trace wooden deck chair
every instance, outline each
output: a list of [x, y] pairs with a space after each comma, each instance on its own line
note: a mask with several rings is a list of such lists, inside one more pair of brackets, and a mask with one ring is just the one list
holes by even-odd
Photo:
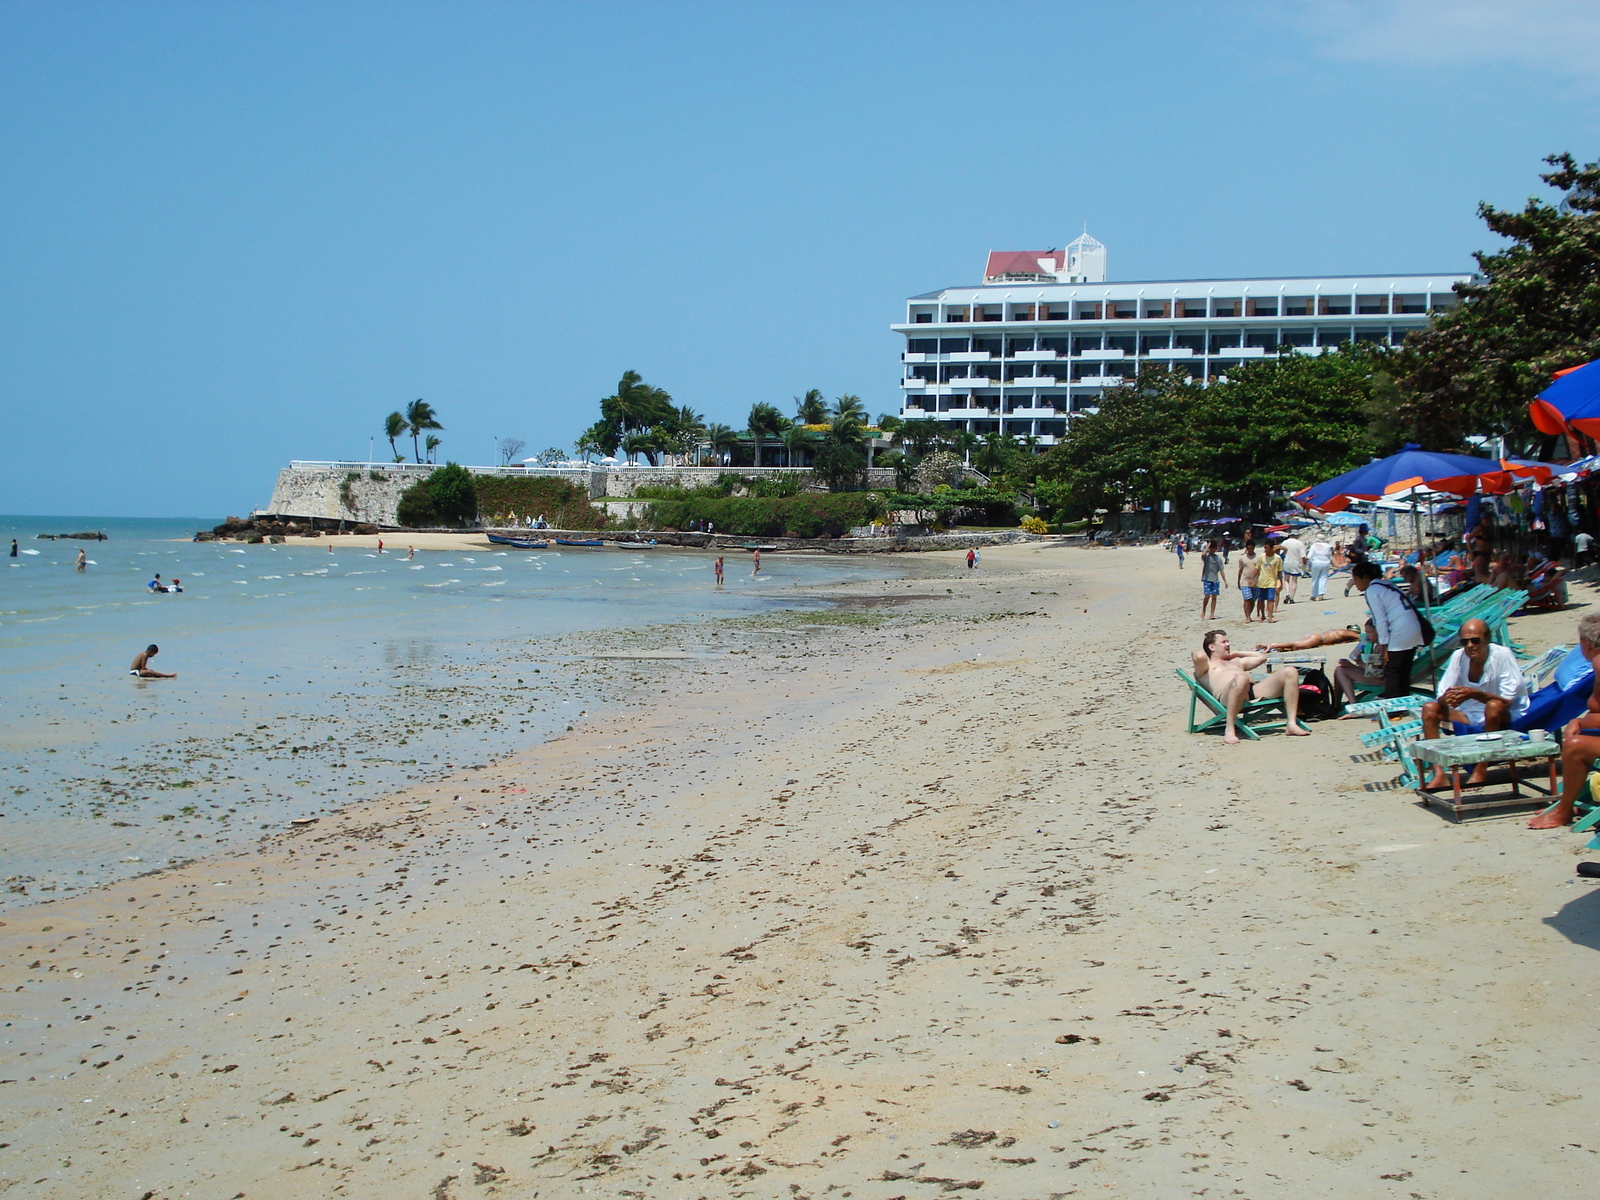
[[[1189, 687], [1190, 697], [1188, 722], [1190, 734], [1226, 729], [1226, 708], [1223, 702], [1202, 686], [1187, 672], [1180, 668], [1174, 671]], [[1236, 729], [1242, 737], [1258, 741], [1260, 733], [1282, 730], [1288, 724], [1282, 698], [1247, 700], [1236, 722]], [[1197, 705], [1202, 705], [1212, 713], [1209, 717], [1197, 722]], [[1256, 719], [1276, 712], [1284, 714], [1284, 720], [1264, 721]]]

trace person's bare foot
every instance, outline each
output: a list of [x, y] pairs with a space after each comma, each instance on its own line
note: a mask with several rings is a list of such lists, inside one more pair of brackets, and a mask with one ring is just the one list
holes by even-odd
[[1486, 765], [1481, 764], [1474, 769], [1462, 786], [1471, 787], [1483, 786], [1487, 781], [1487, 774]]
[[1241, 740], [1236, 733], [1226, 732], [1223, 738], [1224, 743], [1229, 745], [1238, 744]]
[[1292, 723], [1285, 726], [1285, 733], [1290, 736], [1308, 736], [1312, 733], [1309, 729], [1296, 723]]
[[1424, 786], [1425, 790], [1438, 790], [1448, 786], [1449, 782], [1447, 775], [1443, 770], [1436, 770]]
[[1536, 815], [1527, 824], [1530, 829], [1550, 829], [1561, 828], [1571, 824], [1574, 816], [1572, 805], [1558, 803]]

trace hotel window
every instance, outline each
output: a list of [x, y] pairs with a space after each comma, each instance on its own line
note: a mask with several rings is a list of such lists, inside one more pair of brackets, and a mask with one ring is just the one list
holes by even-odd
[[1393, 311], [1402, 314], [1423, 314], [1426, 310], [1426, 297], [1422, 295], [1403, 295], [1395, 297]]
[[1169, 302], [1161, 301], [1146, 301], [1143, 305], [1143, 316], [1148, 319], [1165, 319], [1171, 317]]
[[1247, 315], [1257, 317], [1274, 317], [1278, 315], [1278, 301], [1274, 299], [1263, 299], [1251, 300], [1247, 302]]
[[1387, 296], [1369, 296], [1356, 297], [1356, 310], [1358, 314], [1371, 315], [1387, 314], [1389, 310]]
[[1088, 351], [1101, 349], [1101, 335], [1090, 335], [1088, 336], [1077, 336], [1072, 339], [1072, 354], [1076, 356]]
[[968, 351], [971, 339], [965, 338], [943, 338], [938, 340], [939, 353], [963, 353]]
[[1156, 350], [1165, 350], [1170, 348], [1171, 338], [1170, 334], [1148, 334], [1142, 336], [1140, 340], [1140, 353], [1147, 354]]
[[1240, 333], [1236, 331], [1212, 334], [1210, 341], [1210, 353], [1215, 354], [1238, 348], [1240, 344]]
[[973, 353], [985, 353], [998, 357], [1002, 351], [1002, 339], [997, 337], [980, 338], [975, 336], [971, 341], [971, 348]]
[[931, 338], [913, 338], [908, 340], [908, 352], [922, 354], [938, 352], [939, 340]]
[[1108, 305], [1108, 317], [1116, 319], [1137, 319], [1137, 302], [1130, 301], [1128, 302], [1117, 302]]
[[1120, 350], [1126, 355], [1133, 356], [1137, 351], [1137, 336], [1133, 334], [1109, 335], [1104, 340], [1104, 348], [1108, 350]]
[[933, 319], [933, 313], [914, 313], [914, 323], [932, 323]]
[[1350, 329], [1346, 327], [1320, 327], [1317, 331], [1318, 345], [1326, 347], [1335, 347], [1350, 339], [1351, 335]]
[[1063, 321], [1069, 319], [1069, 314], [1067, 308], [1057, 308], [1053, 307], [1048, 310], [1048, 315], [1044, 318], [1051, 321]]
[[961, 323], [967, 321], [967, 310], [963, 308], [953, 308], [948, 311], [946, 317], [946, 321], [952, 323]]
[[1216, 317], [1234, 318], [1241, 315], [1241, 301], [1235, 298], [1214, 299], [1212, 315]]
[[1306, 297], [1286, 297], [1283, 302], [1283, 316], [1308, 316], [1313, 315], [1313, 299]]
[[1246, 333], [1245, 344], [1248, 347], [1274, 350], [1279, 342], [1277, 330], [1259, 330]]
[[1384, 344], [1387, 339], [1385, 330], [1362, 330], [1355, 333], [1354, 341], [1358, 343], [1369, 343]]
[[975, 320], [1000, 322], [1003, 318], [1003, 309], [999, 306], [987, 307], [975, 311]]
[[1430, 311], [1435, 312], [1446, 311], [1455, 307], [1459, 304], [1459, 297], [1452, 293], [1436, 293], [1431, 296]]
[[1406, 339], [1410, 331], [1400, 327], [1391, 328], [1390, 340], [1390, 344], [1397, 346], [1402, 345]]
[[1311, 330], [1301, 329], [1284, 330], [1281, 335], [1280, 344], [1292, 347], [1310, 347], [1313, 343], [1313, 335]]
[[1202, 299], [1176, 300], [1176, 310], [1175, 315], [1180, 318], [1204, 318], [1207, 314], [1207, 302]]
[[1034, 340], [1031, 336], [1021, 338], [1010, 338], [1006, 340], [1005, 357], [1013, 357], [1019, 352], [1031, 352], [1034, 348]]
[[[1037, 426], [1039, 436], [1063, 437], [1065, 433], [1065, 422], [1061, 420], [1040, 420]], [[1061, 411], [1058, 407], [1057, 411]]]
[[1173, 347], [1177, 349], [1188, 349], [1197, 354], [1204, 354], [1206, 339], [1205, 334], [1179, 334], [1173, 336]]
[[1101, 319], [1101, 304], [1092, 302], [1080, 302], [1074, 305], [1076, 319]]
[[1063, 337], [1043, 337], [1038, 340], [1039, 349], [1053, 352], [1059, 356], [1067, 356], [1070, 352], [1070, 338]]
[[1349, 297], [1322, 297], [1319, 306], [1319, 315], [1351, 315], [1351, 302]]

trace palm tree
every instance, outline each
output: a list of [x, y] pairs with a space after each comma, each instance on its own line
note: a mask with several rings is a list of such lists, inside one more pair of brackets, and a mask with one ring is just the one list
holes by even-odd
[[399, 453], [395, 443], [398, 437], [405, 435], [407, 428], [407, 423], [405, 415], [398, 411], [394, 411], [385, 418], [384, 425], [384, 433], [390, 444], [392, 454], [396, 462], [403, 460], [403, 456]]
[[433, 434], [429, 434], [423, 443], [428, 463], [434, 462], [434, 452], [441, 443], [441, 439]]
[[616, 393], [601, 400], [601, 416], [617, 424], [623, 433], [630, 433], [663, 423], [670, 418], [672, 403], [670, 395], [661, 389], [644, 383], [641, 376], [630, 369], [621, 378]]
[[627, 433], [621, 440], [620, 446], [626, 455], [629, 463], [635, 462], [636, 455], [644, 454], [651, 463], [655, 465], [651, 454], [658, 447], [655, 439], [645, 432]]
[[769, 435], [775, 437], [781, 433], [790, 423], [775, 406], [765, 402], [758, 402], [752, 405], [748, 418], [748, 427], [755, 445], [755, 467], [761, 466], [761, 451], [763, 438]]
[[1004, 466], [1010, 453], [1015, 451], [1015, 444], [1009, 436], [999, 432], [991, 432], [983, 436], [982, 446], [977, 455], [982, 470], [992, 477]]
[[857, 395], [851, 394], [844, 394], [836, 398], [831, 415], [838, 417], [850, 417], [864, 425], [867, 418], [866, 407]]
[[794, 465], [794, 455], [796, 450], [804, 449], [809, 444], [811, 435], [799, 422], [782, 431], [781, 439], [786, 449], [785, 465], [790, 467]]
[[970, 466], [972, 451], [976, 449], [982, 444], [980, 437], [969, 430], [962, 430], [950, 438], [950, 444], [955, 453], [962, 455], [965, 463]]
[[441, 430], [445, 429], [437, 420], [436, 413], [429, 404], [421, 398], [408, 405], [404, 415], [406, 423], [414, 444], [414, 456], [418, 464], [422, 463], [422, 457], [418, 442], [420, 434], [425, 430]]
[[708, 426], [705, 431], [704, 438], [706, 444], [714, 454], [723, 454], [736, 449], [739, 440], [737, 434], [729, 426], [719, 423], [715, 423]]
[[811, 389], [802, 397], [796, 398], [797, 412], [797, 420], [800, 424], [813, 425], [825, 423], [829, 417], [823, 394], [820, 389]]

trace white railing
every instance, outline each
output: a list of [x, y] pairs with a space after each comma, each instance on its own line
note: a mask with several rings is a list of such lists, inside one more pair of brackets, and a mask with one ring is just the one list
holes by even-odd
[[[288, 467], [296, 471], [315, 471], [338, 470], [362, 472], [367, 471], [401, 476], [415, 474], [425, 474], [437, 469], [439, 464], [356, 462], [332, 460], [292, 460]], [[564, 475], [583, 474], [609, 469], [595, 464], [582, 464], [558, 467], [542, 467], [514, 464], [499, 466], [464, 466], [469, 473], [483, 475]]]

